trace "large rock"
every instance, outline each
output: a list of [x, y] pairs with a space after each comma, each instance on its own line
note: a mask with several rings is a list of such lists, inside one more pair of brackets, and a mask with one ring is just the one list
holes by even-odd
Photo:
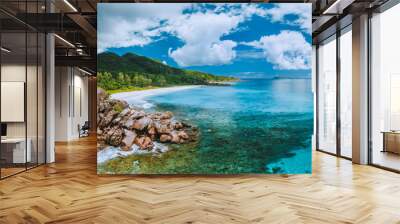
[[152, 149], [153, 145], [153, 143], [151, 139], [147, 136], [139, 136], [141, 137], [136, 137], [135, 142], [135, 144], [139, 146], [140, 148], [140, 149], [144, 150], [148, 150]]
[[120, 114], [121, 118], [122, 117], [129, 115], [131, 113], [131, 109], [128, 107], [124, 109]]
[[156, 128], [152, 126], [153, 127], [148, 126], [148, 134], [151, 135], [156, 135], [157, 133]]
[[117, 112], [112, 110], [110, 111], [104, 116], [102, 120], [101, 119], [98, 126], [101, 128], [108, 126], [109, 126], [109, 125], [117, 114], [119, 113]]
[[140, 111], [132, 110], [130, 115], [129, 115], [131, 119], [136, 119], [144, 117], [146, 115], [144, 111]]
[[121, 148], [124, 150], [130, 150], [132, 145], [134, 144], [134, 141], [137, 135], [136, 134], [134, 131], [124, 129], [124, 139], [123, 137]]
[[132, 128], [135, 121], [131, 118], [128, 118], [124, 123], [123, 121], [122, 126], [125, 128], [130, 129]]
[[180, 138], [177, 132], [175, 131], [174, 131], [170, 133], [171, 138], [171, 142], [174, 143], [180, 143]]
[[154, 126], [156, 129], [157, 133], [162, 134], [168, 134], [172, 132], [174, 130], [171, 128], [167, 126], [169, 125], [165, 124], [162, 124], [158, 122], [157, 121], [154, 125]]
[[172, 137], [171, 136], [166, 134], [162, 134], [160, 137], [160, 142], [164, 143], [169, 142], [171, 141]]
[[182, 129], [184, 127], [182, 123], [180, 122], [175, 122], [174, 125], [174, 129]]
[[120, 116], [116, 116], [112, 121], [112, 124], [115, 125], [119, 123], [120, 122], [122, 118]]
[[122, 142], [123, 137], [123, 133], [122, 129], [118, 128], [119, 127], [114, 127], [105, 135], [107, 135], [105, 139], [108, 144], [114, 146], [120, 146]]
[[146, 117], [144, 117], [140, 118], [141, 119], [135, 121], [133, 125], [133, 129], [139, 130], [143, 130], [149, 126], [147, 125], [150, 125], [152, 121], [150, 118]]
[[189, 139], [189, 135], [184, 131], [179, 131], [178, 134], [179, 137], [186, 140]]

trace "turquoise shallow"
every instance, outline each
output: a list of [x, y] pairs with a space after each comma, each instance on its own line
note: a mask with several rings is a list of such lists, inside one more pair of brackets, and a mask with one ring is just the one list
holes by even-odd
[[160, 156], [142, 155], [136, 155], [115, 159], [98, 167], [100, 173], [130, 173], [203, 174], [275, 173], [298, 174], [311, 173], [311, 138], [313, 130], [313, 98], [310, 79], [245, 79], [231, 86], [208, 86], [184, 90], [156, 96], [148, 97], [147, 101], [156, 106], [147, 110], [170, 111], [178, 118], [198, 127], [201, 133], [199, 141], [195, 144], [180, 146], [169, 146], [176, 148]]

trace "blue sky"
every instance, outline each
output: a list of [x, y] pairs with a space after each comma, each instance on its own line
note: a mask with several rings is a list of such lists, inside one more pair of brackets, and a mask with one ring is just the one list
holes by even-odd
[[277, 4], [255, 3], [233, 4], [229, 3], [217, 4], [191, 4], [183, 3], [177, 4], [145, 3], [103, 3], [98, 5], [98, 53], [109, 51], [122, 55], [131, 52], [152, 58], [174, 67], [202, 71], [220, 75], [227, 75], [243, 77], [264, 77], [280, 75], [301, 76], [311, 76], [311, 4], [293, 4], [285, 3]]

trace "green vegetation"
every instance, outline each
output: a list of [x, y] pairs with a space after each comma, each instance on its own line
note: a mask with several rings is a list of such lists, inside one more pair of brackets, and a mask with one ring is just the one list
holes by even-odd
[[126, 87], [119, 89], [111, 90], [107, 90], [105, 91], [109, 94], [113, 94], [123, 92], [125, 92], [138, 91], [151, 89], [160, 88], [158, 87], [151, 87], [153, 86], [145, 87], [141, 87], [129, 86], [131, 87]]
[[130, 53], [120, 56], [109, 52], [98, 54], [98, 74], [97, 76], [98, 86], [104, 89], [109, 93], [113, 93], [125, 91], [133, 91], [161, 87], [184, 85], [209, 85], [214, 83], [236, 81], [238, 80], [235, 78], [223, 76], [218, 76], [206, 73], [195, 71], [185, 70], [171, 67], [160, 62], [146, 57]]

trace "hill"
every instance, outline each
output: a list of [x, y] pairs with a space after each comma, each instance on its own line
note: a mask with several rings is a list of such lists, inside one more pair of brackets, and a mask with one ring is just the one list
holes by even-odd
[[182, 85], [214, 85], [220, 82], [236, 81], [236, 78], [214, 75], [202, 72], [187, 70], [171, 67], [153, 59], [131, 53], [128, 53], [122, 56], [109, 52], [98, 54], [98, 86], [104, 89], [109, 90], [131, 89], [133, 87], [158, 87]]

